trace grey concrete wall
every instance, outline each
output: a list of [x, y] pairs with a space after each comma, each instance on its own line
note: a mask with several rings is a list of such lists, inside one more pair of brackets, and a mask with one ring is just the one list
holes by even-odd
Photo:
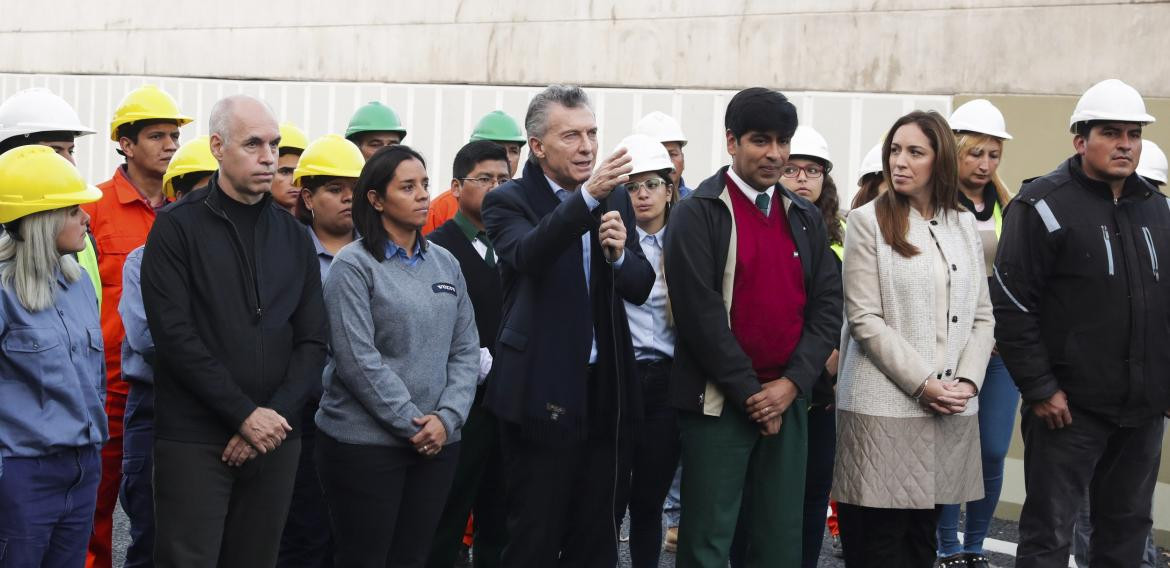
[[1042, 94], [1078, 94], [1099, 78], [1120, 77], [1150, 96], [1170, 96], [1170, 66], [1160, 54], [1170, 53], [1170, 4], [1152, 0], [839, 0], [737, 1], [671, 0], [556, 2], [537, 0], [390, 2], [367, 0], [335, 3], [301, 0], [267, 3], [214, 0], [182, 3], [139, 0], [66, 1], [8, 0], [0, 5], [0, 71], [306, 80], [533, 85], [561, 82], [617, 87], [733, 89], [760, 84], [796, 91]]

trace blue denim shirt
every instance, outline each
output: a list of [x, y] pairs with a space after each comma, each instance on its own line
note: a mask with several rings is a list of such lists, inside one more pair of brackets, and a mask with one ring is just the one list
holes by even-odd
[[121, 355], [121, 373], [127, 381], [153, 384], [153, 368], [151, 362], [154, 356], [154, 344], [147, 325], [141, 290], [141, 267], [144, 247], [140, 246], [128, 254], [124, 262], [122, 282], [123, 290], [118, 309], [125, 331], [125, 338], [122, 344]]
[[107, 418], [104, 410], [105, 390], [103, 347], [96, 296], [88, 276], [68, 284], [59, 272], [55, 283], [57, 295], [53, 307], [30, 313], [20, 302], [14, 290], [0, 284], [0, 476], [4, 458], [46, 456], [66, 449], [104, 444], [108, 437]]

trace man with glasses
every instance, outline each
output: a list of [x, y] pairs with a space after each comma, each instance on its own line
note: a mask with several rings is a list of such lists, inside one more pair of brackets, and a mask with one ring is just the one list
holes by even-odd
[[470, 513], [474, 510], [475, 528], [475, 566], [482, 568], [499, 566], [506, 535], [502, 482], [500, 476], [499, 426], [495, 418], [481, 403], [492, 362], [492, 353], [500, 323], [503, 295], [496, 264], [495, 252], [485, 231], [481, 213], [482, 202], [487, 193], [510, 180], [508, 154], [504, 147], [494, 142], [484, 140], [467, 143], [455, 156], [450, 192], [459, 205], [454, 216], [428, 235], [427, 239], [451, 252], [459, 262], [474, 310], [481, 348], [480, 384], [474, 404], [462, 429], [461, 449], [453, 483], [432, 543], [428, 567], [449, 568], [455, 564]]
[[806, 460], [808, 397], [840, 335], [842, 311], [841, 284], [820, 211], [778, 183], [789, 155], [789, 143], [797, 125], [796, 109], [781, 93], [760, 87], [739, 92], [729, 103], [725, 118], [727, 150], [733, 161], [708, 178], [673, 210], [664, 250], [667, 282], [677, 336], [670, 390], [671, 403], [678, 409], [683, 452], [682, 514], [677, 550], [679, 567], [726, 567], [738, 521], [744, 527], [746, 567], [800, 566]]

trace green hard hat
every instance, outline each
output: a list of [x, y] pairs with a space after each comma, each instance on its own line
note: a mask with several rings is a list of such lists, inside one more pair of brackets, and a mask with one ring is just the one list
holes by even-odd
[[512, 117], [500, 110], [495, 110], [485, 115], [476, 125], [470, 138], [471, 141], [486, 140], [500, 142], [515, 142], [524, 145], [528, 140], [517, 123]]
[[407, 130], [402, 124], [398, 116], [393, 109], [377, 101], [373, 101], [359, 108], [349, 121], [344, 137], [349, 138], [358, 133], [380, 131], [399, 132], [405, 138]]

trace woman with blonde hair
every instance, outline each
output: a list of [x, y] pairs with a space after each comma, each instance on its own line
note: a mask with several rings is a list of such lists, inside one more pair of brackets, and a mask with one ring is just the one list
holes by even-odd
[[939, 505], [972, 501], [983, 496], [976, 395], [982, 384], [993, 343], [993, 319], [980, 238], [972, 215], [959, 207], [956, 145], [947, 123], [938, 113], [915, 111], [897, 120], [888, 133], [883, 146], [883, 172], [890, 189], [849, 215], [843, 264], [845, 326], [843, 330], [837, 396], [838, 438], [832, 494], [839, 504], [839, 519], [847, 567], [920, 568], [934, 563]]
[[0, 239], [0, 512], [0, 564], [7, 566], [83, 566], [92, 527], [101, 472], [100, 448], [108, 438], [102, 340], [96, 294], [85, 272], [72, 255], [85, 247], [89, 217], [78, 205], [100, 200], [102, 191], [84, 182], [74, 166], [47, 146], [33, 145], [13, 149], [0, 156], [0, 220], [5, 230]]
[[[984, 495], [981, 499], [967, 502], [963, 543], [958, 541], [959, 504], [946, 505], [942, 509], [937, 530], [939, 564], [941, 568], [988, 568], [989, 562], [983, 551], [983, 544], [1001, 492], [1005, 459], [1010, 443], [1020, 395], [1002, 359], [993, 350], [978, 396], [978, 411]], [[956, 138], [960, 205], [974, 215], [981, 242], [986, 273], [990, 276], [997, 249], [1003, 210], [1011, 197], [998, 174], [1004, 141], [1012, 139], [1005, 129], [1003, 114], [987, 100], [977, 98], [957, 108], [948, 120]]]

